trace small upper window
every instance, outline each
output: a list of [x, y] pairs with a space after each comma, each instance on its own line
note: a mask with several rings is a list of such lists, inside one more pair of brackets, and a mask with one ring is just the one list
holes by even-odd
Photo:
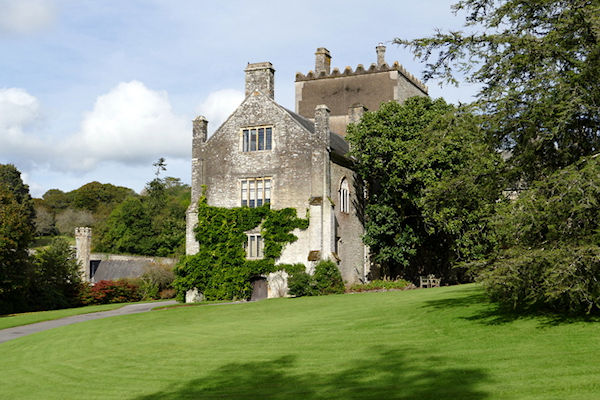
[[348, 182], [346, 178], [343, 178], [343, 179], [340, 185], [339, 195], [340, 199], [340, 211], [343, 213], [349, 213], [350, 207], [349, 208], [350, 198], [350, 194]]
[[242, 151], [245, 152], [267, 150], [271, 150], [272, 146], [272, 127], [257, 127], [255, 128], [248, 128], [242, 130]]
[[247, 240], [244, 245], [245, 250], [247, 259], [262, 259], [263, 257], [264, 243], [261, 235], [255, 234], [247, 234]]

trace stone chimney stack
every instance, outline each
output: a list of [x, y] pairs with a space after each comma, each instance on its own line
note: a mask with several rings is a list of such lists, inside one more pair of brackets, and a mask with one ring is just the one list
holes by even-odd
[[246, 75], [245, 78], [245, 93], [246, 97], [258, 90], [272, 99], [274, 99], [274, 74], [275, 70], [270, 62], [249, 63], [245, 71]]
[[384, 64], [385, 64], [385, 56], [386, 46], [385, 46], [381, 43], [380, 42], [378, 46], [376, 46], [377, 60], [377, 66], [380, 67]]
[[199, 116], [193, 120], [193, 147], [197, 142], [202, 143], [206, 142], [207, 138], [207, 128], [208, 122], [204, 116]]
[[330, 73], [331, 56], [329, 50], [323, 47], [317, 49], [315, 54], [316, 58], [315, 59], [315, 72], [318, 77], [323, 71], [327, 75], [331, 74]]
[[364, 105], [359, 103], [354, 104], [348, 108], [348, 123], [358, 123], [364, 114], [367, 109]]
[[76, 258], [79, 263], [80, 267], [81, 275], [84, 280], [88, 282], [90, 281], [90, 258], [91, 248], [92, 232], [91, 228], [87, 227], [75, 227], [76, 253]]
[[325, 105], [317, 105], [315, 109], [315, 133], [322, 141], [328, 148], [329, 146], [330, 137], [329, 133], [330, 129], [329, 124], [329, 118], [330, 112], [329, 108]]

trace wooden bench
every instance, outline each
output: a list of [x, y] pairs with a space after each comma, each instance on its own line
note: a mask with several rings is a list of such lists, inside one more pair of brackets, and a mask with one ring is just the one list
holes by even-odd
[[437, 278], [433, 275], [431, 274], [427, 276], [420, 276], [420, 288], [425, 288], [440, 287], [441, 282], [441, 278]]

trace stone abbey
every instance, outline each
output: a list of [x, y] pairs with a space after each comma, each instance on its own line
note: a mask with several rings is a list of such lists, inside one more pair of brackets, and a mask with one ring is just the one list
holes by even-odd
[[[354, 70], [349, 67], [331, 70], [331, 55], [326, 48], [316, 49], [315, 70], [305, 74], [297, 73], [295, 80], [295, 112], [274, 102], [274, 68], [270, 62], [248, 64], [245, 70], [245, 99], [209, 139], [207, 133], [208, 120], [200, 116], [193, 121], [192, 158], [192, 201], [187, 213], [186, 254], [195, 254], [199, 248], [193, 231], [198, 221], [197, 204], [203, 193], [209, 205], [220, 207], [256, 207], [268, 202], [273, 209], [294, 208], [302, 219], [309, 212], [309, 228], [293, 232], [299, 239], [284, 248], [278, 263], [303, 263], [310, 274], [318, 260], [328, 259], [336, 262], [345, 282], [350, 283], [367, 280], [370, 269], [368, 249], [362, 242], [364, 194], [363, 184], [353, 170], [353, 160], [348, 156], [349, 146], [344, 138], [347, 124], [359, 121], [365, 110], [377, 110], [382, 102], [401, 101], [413, 96], [427, 96], [427, 87], [396, 62], [389, 66], [385, 61], [385, 46], [376, 46], [377, 62], [366, 68], [359, 64]], [[263, 278], [268, 298], [287, 294], [287, 274], [281, 271]], [[260, 258], [262, 250], [261, 232], [258, 228], [247, 232], [248, 240], [246, 250], [247, 258]]]

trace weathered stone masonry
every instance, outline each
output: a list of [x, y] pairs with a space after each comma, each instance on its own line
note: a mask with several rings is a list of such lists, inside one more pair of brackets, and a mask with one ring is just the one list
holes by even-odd
[[[312, 272], [315, 263], [322, 259], [330, 259], [337, 262], [344, 280], [350, 283], [366, 279], [369, 269], [367, 250], [360, 239], [363, 232], [363, 191], [361, 183], [352, 168], [352, 161], [348, 156], [348, 144], [339, 133], [344, 134], [347, 123], [358, 121], [366, 109], [377, 109], [382, 102], [392, 100], [402, 101], [411, 95], [426, 95], [427, 88], [395, 62], [390, 68], [384, 61], [385, 46], [377, 46], [377, 64], [366, 70], [360, 66], [353, 72], [348, 67], [342, 74], [336, 69], [330, 72], [331, 57], [327, 49], [319, 48], [316, 53], [315, 72], [296, 75], [296, 113], [289, 110], [274, 102], [274, 69], [270, 62], [249, 64], [245, 70], [246, 77], [245, 98], [241, 104], [211, 137], [207, 140], [207, 120], [200, 116], [193, 121], [192, 158], [192, 202], [187, 214], [186, 253], [193, 254], [199, 250], [193, 230], [198, 221], [196, 208], [203, 191], [209, 205], [221, 207], [241, 207], [242, 180], [270, 178], [271, 189], [270, 204], [273, 209], [291, 207], [296, 209], [299, 217], [310, 216], [308, 229], [294, 231], [299, 240], [284, 247], [279, 263], [304, 263], [308, 272]], [[272, 127], [271, 150], [243, 151], [242, 130], [259, 127]], [[286, 273], [269, 274], [269, 298], [287, 294]], [[346, 209], [342, 209], [342, 193], [347, 193]], [[347, 189], [341, 191], [342, 181]], [[340, 129], [334, 133], [333, 125]]]

